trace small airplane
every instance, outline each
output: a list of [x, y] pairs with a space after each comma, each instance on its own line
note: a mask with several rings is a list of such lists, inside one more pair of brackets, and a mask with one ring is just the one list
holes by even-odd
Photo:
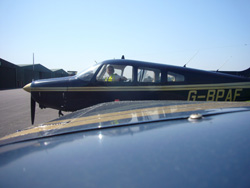
[[107, 60], [97, 64], [82, 72], [74, 76], [68, 77], [37, 80], [24, 86], [24, 90], [31, 93], [31, 122], [34, 123], [36, 101], [40, 108], [51, 108], [59, 110], [59, 116], [62, 115], [62, 111], [74, 111], [97, 104], [106, 102], [115, 101], [150, 100], [175, 100], [198, 101], [245, 101], [250, 100], [250, 78], [241, 76], [218, 72], [199, 70], [185, 67], [131, 60], [125, 59], [123, 55], [122, 59]]

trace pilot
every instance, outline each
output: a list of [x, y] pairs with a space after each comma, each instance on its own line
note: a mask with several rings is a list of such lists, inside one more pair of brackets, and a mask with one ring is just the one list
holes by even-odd
[[114, 82], [115, 81], [116, 82], [126, 80], [126, 78], [124, 77], [122, 77], [114, 73], [114, 67], [112, 66], [108, 66], [106, 70], [109, 76], [106, 78], [105, 79], [106, 82]]

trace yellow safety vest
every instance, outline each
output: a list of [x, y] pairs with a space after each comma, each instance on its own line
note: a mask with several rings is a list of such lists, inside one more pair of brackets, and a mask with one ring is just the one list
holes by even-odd
[[105, 81], [110, 82], [115, 81], [115, 74], [113, 74], [111, 75], [105, 79]]

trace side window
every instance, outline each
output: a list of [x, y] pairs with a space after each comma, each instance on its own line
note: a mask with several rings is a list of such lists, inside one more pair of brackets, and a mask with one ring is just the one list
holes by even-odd
[[170, 82], [181, 82], [185, 81], [185, 77], [183, 75], [176, 73], [172, 72], [168, 72], [167, 77], [167, 81]]
[[110, 82], [132, 82], [133, 78], [133, 67], [128, 65], [119, 65], [115, 64], [109, 65], [111, 64], [105, 64], [101, 69], [97, 75], [96, 79], [97, 81]]
[[124, 69], [123, 74], [122, 72], [122, 76], [126, 78], [127, 80], [125, 81], [130, 82], [134, 81], [133, 80], [133, 67], [131, 66], [126, 66]]
[[139, 69], [138, 67], [137, 80], [139, 82], [151, 83], [156, 83], [161, 82], [161, 71], [158, 69], [154, 69], [150, 68], [140, 67]]

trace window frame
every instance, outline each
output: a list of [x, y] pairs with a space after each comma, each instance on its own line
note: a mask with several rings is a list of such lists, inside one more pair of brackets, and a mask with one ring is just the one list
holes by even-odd
[[[144, 66], [142, 65], [143, 66], [138, 66], [136, 69], [136, 81], [138, 85], [162, 85], [163, 82], [162, 79], [163, 72], [161, 68], [157, 67]], [[139, 76], [139, 69], [143, 70], [143, 72], [146, 71], [152, 71], [154, 72], [154, 76], [153, 80], [157, 79], [155, 78], [158, 77], [158, 82], [143, 82], [139, 80], [143, 78], [141, 78], [137, 77]], [[156, 76], [157, 74], [158, 72], [158, 76]]]
[[[97, 85], [114, 86], [132, 85], [134, 82], [134, 69], [135, 69], [133, 65], [127, 64], [116, 64], [106, 63], [102, 65], [101, 66], [100, 68], [95, 76], [95, 81], [97, 84]], [[121, 75], [118, 76], [123, 76], [125, 71], [126, 67], [130, 66], [132, 68], [131, 71], [132, 80], [130, 81], [124, 81], [108, 82], [104, 80], [106, 79], [98, 79], [98, 77], [105, 78], [106, 70], [106, 68], [109, 66], [113, 66], [115, 70], [117, 70], [115, 69], [121, 70]], [[120, 68], [118, 67], [124, 67], [122, 68], [118, 69]]]
[[[181, 85], [186, 83], [187, 81], [187, 77], [185, 73], [179, 71], [168, 69], [166, 71], [166, 75], [164, 76], [165, 80], [164, 83], [168, 85]], [[171, 75], [171, 73], [178, 75], [183, 76], [184, 80], [182, 81], [169, 81], [168, 79], [168, 75]]]

